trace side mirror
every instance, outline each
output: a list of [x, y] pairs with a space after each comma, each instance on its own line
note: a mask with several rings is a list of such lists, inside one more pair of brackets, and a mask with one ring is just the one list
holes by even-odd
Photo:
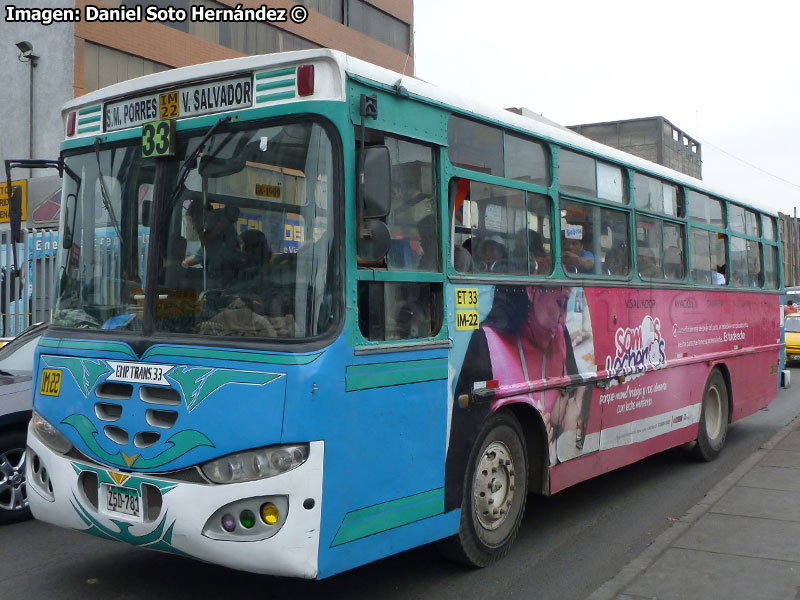
[[9, 217], [13, 243], [17, 243], [21, 242], [21, 223], [22, 201], [22, 187], [18, 185], [13, 188], [13, 193], [9, 202]]
[[384, 222], [377, 219], [369, 219], [364, 221], [358, 226], [357, 251], [359, 258], [368, 263], [373, 263], [381, 260], [388, 254], [391, 243], [391, 236], [388, 227]]
[[[77, 204], [78, 200], [76, 194], [71, 193], [66, 196], [63, 202], [64, 218], [64, 233], [61, 242], [62, 247], [69, 250], [73, 244], [73, 235], [75, 224], [75, 220], [77, 212]], [[70, 225], [70, 201], [72, 201], [72, 222]]]
[[361, 219], [365, 220], [385, 217], [389, 214], [391, 206], [391, 160], [388, 146], [370, 146], [361, 151], [359, 164], [362, 169], [358, 176], [358, 186], [360, 197]]

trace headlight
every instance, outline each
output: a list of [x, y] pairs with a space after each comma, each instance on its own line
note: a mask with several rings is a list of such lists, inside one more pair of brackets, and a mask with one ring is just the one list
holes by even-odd
[[32, 417], [32, 421], [34, 430], [40, 439], [52, 450], [61, 454], [66, 454], [72, 447], [71, 442], [53, 426], [50, 422], [45, 419], [37, 412], [33, 410]]
[[301, 465], [307, 460], [309, 452], [309, 444], [277, 446], [232, 454], [209, 462], [202, 466], [202, 471], [208, 479], [215, 483], [222, 484], [246, 482], [267, 478], [289, 471]]

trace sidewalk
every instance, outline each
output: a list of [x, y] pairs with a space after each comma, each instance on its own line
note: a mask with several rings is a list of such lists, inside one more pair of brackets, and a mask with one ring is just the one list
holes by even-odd
[[656, 539], [646, 550], [590, 596], [589, 600], [686, 599], [767, 600], [800, 598], [800, 418], [787, 425], [709, 492], [702, 501]]

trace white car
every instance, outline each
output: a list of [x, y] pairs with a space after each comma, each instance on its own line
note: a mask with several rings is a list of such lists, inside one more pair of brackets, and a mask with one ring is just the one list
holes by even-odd
[[19, 521], [30, 518], [31, 514], [29, 509], [25, 485], [25, 465], [26, 431], [32, 410], [32, 376], [34, 351], [47, 324], [37, 324], [29, 328], [0, 349], [0, 525]]

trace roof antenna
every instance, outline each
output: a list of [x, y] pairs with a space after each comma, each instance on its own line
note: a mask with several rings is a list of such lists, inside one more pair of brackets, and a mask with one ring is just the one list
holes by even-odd
[[402, 84], [402, 80], [405, 75], [409, 60], [411, 58], [411, 54], [414, 49], [414, 45], [413, 32], [412, 35], [409, 50], [406, 56], [404, 67], [402, 72], [401, 77], [394, 85], [395, 91], [398, 95], [408, 97], [409, 95], [408, 91]]

